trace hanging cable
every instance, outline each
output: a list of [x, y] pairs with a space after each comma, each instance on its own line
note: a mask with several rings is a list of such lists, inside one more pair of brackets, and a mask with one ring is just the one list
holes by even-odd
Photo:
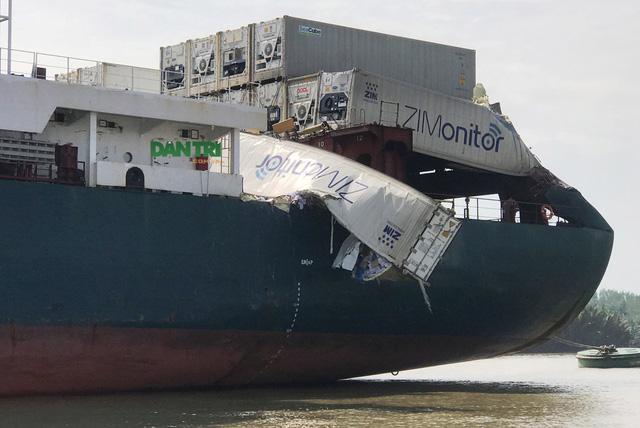
[[568, 340], [557, 337], [554, 337], [550, 340], [552, 340], [571, 346], [588, 349], [591, 348], [595, 349], [600, 348], [600, 346], [588, 345], [570, 341]]

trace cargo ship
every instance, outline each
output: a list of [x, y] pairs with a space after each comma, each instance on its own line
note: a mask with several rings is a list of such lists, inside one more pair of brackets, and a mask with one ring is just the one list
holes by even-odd
[[[571, 321], [589, 301], [606, 270], [613, 243], [613, 229], [585, 199], [540, 164], [496, 106], [451, 95], [414, 85], [367, 72], [345, 70], [339, 82], [365, 86], [318, 92], [313, 126], [305, 127], [294, 113], [270, 123], [270, 111], [265, 108], [0, 74], [0, 202], [2, 206], [0, 261], [0, 396], [245, 385], [321, 382], [490, 357], [520, 351], [547, 341]], [[394, 93], [424, 93], [414, 104], [395, 101], [396, 127], [356, 115], [320, 119], [320, 102], [325, 95], [355, 103], [358, 97], [377, 94], [377, 105], [359, 111], [381, 111], [387, 86]], [[460, 213], [440, 201], [496, 194], [503, 209], [494, 219], [474, 219], [468, 203]], [[302, 28], [311, 37], [319, 37], [313, 25]], [[270, 127], [279, 137], [240, 131], [266, 132]]]

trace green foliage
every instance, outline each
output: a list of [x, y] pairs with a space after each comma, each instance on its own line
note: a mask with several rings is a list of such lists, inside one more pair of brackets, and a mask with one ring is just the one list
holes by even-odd
[[624, 317], [597, 306], [588, 305], [570, 325], [558, 335], [560, 338], [574, 342], [596, 346], [614, 344], [619, 347], [625, 347], [630, 346], [633, 338], [630, 324]]
[[[600, 290], [591, 300], [574, 321], [556, 336], [560, 339], [586, 345], [597, 346], [614, 344], [618, 347], [629, 347], [640, 346], [640, 296], [632, 293], [609, 290]], [[528, 352], [575, 352], [579, 349], [552, 340]]]
[[616, 314], [627, 320], [630, 325], [634, 342], [640, 345], [640, 296], [629, 292], [622, 292], [604, 289], [600, 291], [593, 297], [588, 306], [595, 306]]

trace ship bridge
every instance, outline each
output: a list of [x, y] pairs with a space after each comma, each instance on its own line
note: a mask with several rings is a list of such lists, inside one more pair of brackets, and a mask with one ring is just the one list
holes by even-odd
[[[239, 173], [239, 133], [241, 129], [266, 131], [266, 109], [261, 108], [125, 90], [117, 90], [14, 76], [0, 75], [0, 91], [3, 101], [0, 107], [0, 175], [33, 180], [46, 180], [91, 186], [134, 186], [144, 178], [144, 188], [197, 194], [212, 193], [238, 197], [242, 191], [242, 179]], [[172, 168], [171, 174], [159, 173], [166, 168]]]

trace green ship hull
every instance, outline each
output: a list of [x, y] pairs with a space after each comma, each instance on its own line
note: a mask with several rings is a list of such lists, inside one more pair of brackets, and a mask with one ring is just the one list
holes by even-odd
[[579, 207], [558, 215], [577, 218], [582, 227], [553, 227], [466, 219], [423, 290], [418, 282], [408, 279], [358, 282], [349, 271], [331, 268], [337, 251], [350, 233], [335, 222], [324, 204], [311, 201], [301, 210], [282, 211], [268, 203], [231, 198], [203, 197], [129, 189], [92, 188], [44, 183], [0, 180], [0, 202], [2, 206], [0, 261], [0, 366], [2, 395], [278, 383], [317, 382], [482, 358], [518, 351], [546, 341], [571, 321], [589, 301], [605, 272], [613, 242], [613, 231], [577, 192], [553, 187], [546, 196], [554, 203]]

